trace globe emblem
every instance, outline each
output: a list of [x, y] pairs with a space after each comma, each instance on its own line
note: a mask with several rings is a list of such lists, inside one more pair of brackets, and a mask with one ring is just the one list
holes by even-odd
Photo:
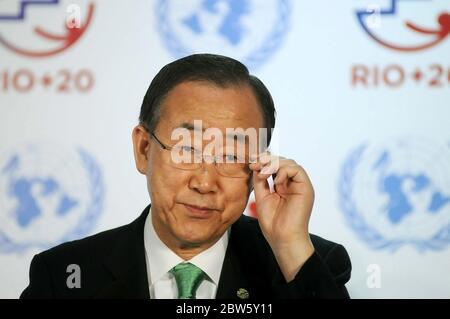
[[270, 0], [266, 1], [252, 0], [198, 0], [194, 1], [172, 0], [158, 0], [155, 8], [158, 30], [165, 45], [176, 58], [195, 53], [214, 53], [233, 57], [241, 61], [250, 68], [255, 68], [268, 59], [280, 46], [288, 28], [291, 9], [290, 0]]
[[21, 252], [33, 247], [40, 249], [45, 249], [65, 241], [72, 240], [87, 235], [95, 226], [102, 209], [104, 193], [103, 179], [99, 167], [91, 155], [82, 149], [72, 150], [60, 145], [30, 145], [5, 153], [9, 155], [0, 157], [0, 252]]
[[352, 152], [343, 164], [338, 186], [340, 205], [348, 224], [358, 235], [365, 242], [374, 249], [380, 249], [385, 248], [394, 251], [405, 245], [411, 245], [421, 252], [428, 250], [439, 250], [445, 248], [450, 242], [450, 152], [449, 145], [437, 145], [433, 142], [425, 139], [400, 139], [377, 146], [362, 145]]

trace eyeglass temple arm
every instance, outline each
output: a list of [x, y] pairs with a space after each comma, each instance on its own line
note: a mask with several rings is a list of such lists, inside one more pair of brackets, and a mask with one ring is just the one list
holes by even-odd
[[172, 148], [170, 148], [164, 144], [158, 139], [154, 133], [153, 131], [151, 134], [151, 135], [163, 149], [169, 150]]

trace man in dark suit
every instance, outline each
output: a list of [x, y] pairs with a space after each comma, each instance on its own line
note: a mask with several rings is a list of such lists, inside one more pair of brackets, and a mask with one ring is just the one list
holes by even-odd
[[[21, 298], [238, 298], [349, 298], [345, 284], [350, 279], [351, 262], [343, 246], [309, 234], [308, 227], [314, 199], [314, 190], [304, 169], [293, 160], [273, 155], [266, 151], [275, 123], [275, 108], [270, 94], [262, 82], [250, 74], [245, 66], [233, 59], [217, 55], [197, 54], [180, 59], [165, 66], [154, 78], [143, 100], [139, 125], [135, 127], [132, 134], [137, 170], [146, 176], [151, 203], [135, 221], [130, 224], [80, 240], [63, 244], [35, 256], [30, 266], [30, 285], [22, 292]], [[254, 190], [258, 220], [242, 215], [252, 190]], [[271, 175], [274, 180], [272, 190], [267, 180]], [[215, 141], [205, 147], [205, 140]], [[258, 140], [256, 149], [251, 143]]]

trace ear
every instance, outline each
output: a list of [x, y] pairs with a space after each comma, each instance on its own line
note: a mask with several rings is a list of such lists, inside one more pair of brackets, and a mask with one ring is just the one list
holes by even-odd
[[137, 170], [142, 174], [146, 175], [149, 163], [149, 152], [151, 144], [151, 136], [143, 126], [139, 125], [133, 129], [132, 134], [133, 145], [135, 162]]

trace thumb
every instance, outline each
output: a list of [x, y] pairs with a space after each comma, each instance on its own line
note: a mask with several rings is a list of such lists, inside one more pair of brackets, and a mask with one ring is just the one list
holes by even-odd
[[267, 179], [266, 178], [262, 178], [260, 177], [261, 175], [259, 171], [254, 171], [253, 174], [252, 178], [253, 184], [254, 189], [255, 199], [257, 203], [267, 196], [271, 193], [269, 184]]

